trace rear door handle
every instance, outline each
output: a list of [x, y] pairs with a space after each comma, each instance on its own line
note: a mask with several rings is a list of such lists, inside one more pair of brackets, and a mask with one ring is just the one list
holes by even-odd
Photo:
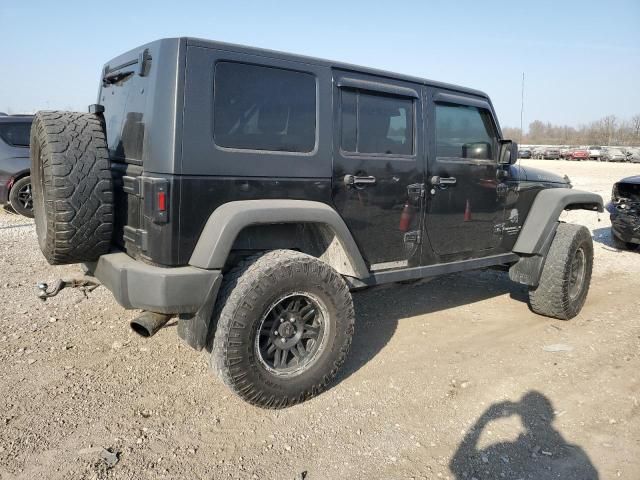
[[376, 178], [373, 176], [356, 176], [348, 174], [344, 176], [344, 183], [346, 186], [363, 185], [371, 185], [376, 183]]
[[432, 186], [442, 186], [444, 187], [456, 185], [455, 184], [457, 183], [457, 179], [454, 177], [448, 177], [432, 176], [430, 182]]

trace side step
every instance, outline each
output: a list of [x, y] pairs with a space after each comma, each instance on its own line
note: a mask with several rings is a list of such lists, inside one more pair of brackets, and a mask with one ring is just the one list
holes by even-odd
[[363, 279], [359, 279], [351, 277], [345, 277], [350, 286], [354, 288], [360, 288], [402, 281], [411, 280], [470, 270], [478, 269], [517, 262], [520, 258], [517, 254], [512, 253], [501, 254], [478, 258], [426, 266], [416, 267], [373, 273], [370, 277]]

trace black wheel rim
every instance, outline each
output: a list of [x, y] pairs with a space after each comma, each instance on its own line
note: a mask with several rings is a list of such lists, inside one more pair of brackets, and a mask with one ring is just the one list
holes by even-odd
[[583, 249], [579, 248], [575, 252], [571, 261], [571, 265], [569, 279], [569, 295], [571, 299], [576, 298], [582, 290], [586, 271], [586, 257]]
[[22, 208], [29, 211], [33, 210], [33, 200], [31, 183], [28, 183], [20, 187], [16, 195], [16, 198]]
[[271, 373], [281, 376], [293, 376], [309, 368], [318, 358], [325, 346], [328, 335], [327, 312], [323, 303], [316, 296], [309, 293], [292, 293], [279, 298], [273, 302], [263, 317], [257, 332], [255, 344], [256, 353], [262, 365]]

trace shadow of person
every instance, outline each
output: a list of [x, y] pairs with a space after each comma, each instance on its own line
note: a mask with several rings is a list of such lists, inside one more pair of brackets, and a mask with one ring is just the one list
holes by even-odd
[[[555, 416], [552, 404], [546, 396], [535, 390], [525, 394], [519, 402], [503, 402], [494, 404], [487, 409], [467, 433], [450, 462], [449, 467], [457, 480], [520, 479], [548, 480], [552, 479], [573, 480], [596, 480], [600, 477], [584, 450], [578, 446], [567, 443], [563, 436], [551, 426]], [[518, 415], [525, 430], [515, 441], [495, 443], [483, 449], [478, 448], [480, 437], [484, 429], [491, 421], [512, 416]]]

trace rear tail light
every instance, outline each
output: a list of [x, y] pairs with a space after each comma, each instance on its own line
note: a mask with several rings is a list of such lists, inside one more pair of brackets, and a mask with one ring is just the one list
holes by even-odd
[[157, 193], [157, 208], [159, 212], [165, 212], [166, 210], [166, 193], [165, 191], [161, 191]]

